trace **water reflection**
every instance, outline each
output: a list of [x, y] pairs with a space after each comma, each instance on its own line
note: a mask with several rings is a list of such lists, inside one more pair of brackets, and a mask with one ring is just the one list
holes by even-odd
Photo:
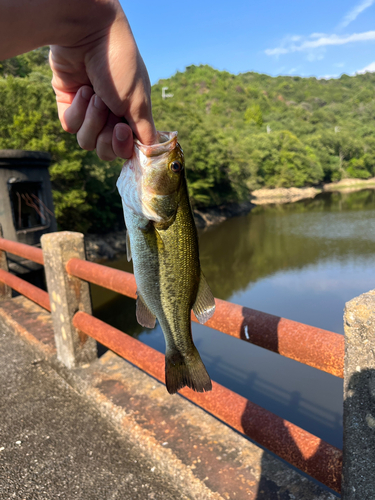
[[[234, 218], [200, 233], [200, 250], [202, 267], [216, 297], [323, 328], [342, 333], [342, 318], [344, 303], [357, 295], [375, 287], [374, 258], [375, 228], [375, 190], [365, 190], [352, 193], [325, 193], [311, 200], [305, 200], [292, 204], [257, 207], [247, 216]], [[342, 446], [342, 380], [199, 325], [193, 324], [193, 335], [209, 372], [213, 379], [266, 408], [317, 435], [336, 446]], [[92, 286], [94, 311], [97, 317], [134, 336], [164, 353], [164, 339], [159, 325], [152, 331], [142, 328], [135, 320], [135, 301]], [[117, 268], [132, 271], [125, 257], [109, 265]]]
[[248, 288], [248, 285], [281, 271], [300, 269], [326, 259], [340, 261], [373, 255], [375, 236], [375, 192], [371, 190], [348, 194], [325, 193], [311, 200], [305, 200], [292, 204], [257, 207], [248, 216], [230, 219], [200, 235], [200, 242], [202, 266], [212, 288], [215, 296], [228, 300], [234, 293]]

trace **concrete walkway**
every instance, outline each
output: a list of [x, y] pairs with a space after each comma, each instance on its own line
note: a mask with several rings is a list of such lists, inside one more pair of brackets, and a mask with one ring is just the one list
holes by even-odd
[[157, 474], [151, 462], [139, 455], [132, 445], [111, 426], [109, 421], [102, 416], [65, 382], [44, 360], [38, 359], [33, 350], [21, 339], [3, 331], [0, 335], [0, 499], [32, 500], [37, 499], [95, 500], [136, 499], [174, 500], [188, 497], [174, 489], [167, 479]]
[[168, 395], [164, 385], [110, 351], [91, 363], [69, 371], [57, 360], [51, 317], [49, 313], [23, 296], [0, 302], [0, 500], [48, 500], [52, 499], [113, 500], [141, 499], [172, 500], [335, 500], [338, 496], [265, 451], [211, 415], [182, 397]]

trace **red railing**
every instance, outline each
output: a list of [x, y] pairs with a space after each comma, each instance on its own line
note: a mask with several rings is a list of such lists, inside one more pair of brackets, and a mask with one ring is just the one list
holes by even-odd
[[[0, 269], [0, 281], [36, 303], [47, 310], [51, 311], [50, 303], [48, 293], [33, 285], [19, 278], [4, 270]], [[40, 264], [44, 265], [43, 253], [41, 249], [28, 245], [0, 238], [0, 250], [16, 255]]]
[[4, 270], [0, 269], [0, 282], [2, 282], [39, 305], [50, 312], [51, 310], [49, 297], [48, 293], [22, 279], [19, 278]]
[[[217, 383], [213, 382], [213, 390], [208, 393], [196, 393], [187, 388], [180, 391], [182, 395], [245, 435], [334, 490], [339, 492], [341, 487], [342, 451], [306, 431], [259, 406]], [[344, 338], [340, 335], [216, 299], [217, 308], [213, 317], [206, 325], [235, 337], [252, 343], [337, 376], [343, 378]], [[73, 318], [73, 324], [77, 329], [90, 336], [164, 383], [164, 356], [148, 346], [84, 312], [77, 312]], [[134, 276], [128, 273], [78, 259], [70, 259], [66, 266], [67, 272], [73, 276], [134, 298], [136, 297], [136, 287]], [[48, 294], [3, 270], [0, 274], [0, 281], [15, 289], [46, 309], [50, 310]], [[0, 249], [29, 259], [43, 264], [43, 255], [41, 250], [0, 238]]]
[[[343, 378], [344, 356], [344, 337], [339, 334], [268, 314], [215, 298], [216, 306], [215, 315], [204, 325], [251, 343], [326, 372], [339, 377]], [[69, 260], [66, 266], [67, 272], [71, 275], [135, 299], [137, 289], [134, 276], [130, 273], [74, 258]], [[192, 321], [198, 321], [192, 312]]]
[[43, 253], [41, 249], [28, 245], [4, 239], [5, 238], [0, 238], [0, 250], [16, 255], [40, 264], [44, 265]]

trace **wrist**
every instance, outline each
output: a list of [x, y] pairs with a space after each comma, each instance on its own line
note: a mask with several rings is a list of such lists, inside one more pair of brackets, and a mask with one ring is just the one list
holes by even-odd
[[59, 45], [67, 47], [73, 47], [78, 46], [82, 43], [90, 43], [91, 39], [101, 35], [97, 35], [109, 29], [119, 17], [126, 19], [118, 0], [52, 0], [61, 5], [60, 11], [56, 13], [55, 25], [59, 28], [49, 35], [50, 41], [45, 43], [49, 45]]

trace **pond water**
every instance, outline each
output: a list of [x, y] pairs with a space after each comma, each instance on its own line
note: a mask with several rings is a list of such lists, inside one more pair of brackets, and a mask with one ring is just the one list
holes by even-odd
[[[343, 309], [346, 301], [375, 287], [375, 190], [365, 190], [351, 193], [323, 193], [315, 198], [291, 204], [259, 206], [247, 215], [233, 218], [201, 232], [199, 236], [202, 268], [215, 296], [235, 303], [339, 333], [343, 334]], [[192, 324], [194, 341], [212, 379], [338, 447], [342, 447], [342, 380], [260, 348], [220, 333], [201, 325]], [[135, 320], [135, 301], [92, 285], [94, 315], [163, 353], [165, 348], [163, 333], [158, 325], [152, 330], [141, 327]], [[124, 257], [107, 265], [131, 272], [132, 268]]]

